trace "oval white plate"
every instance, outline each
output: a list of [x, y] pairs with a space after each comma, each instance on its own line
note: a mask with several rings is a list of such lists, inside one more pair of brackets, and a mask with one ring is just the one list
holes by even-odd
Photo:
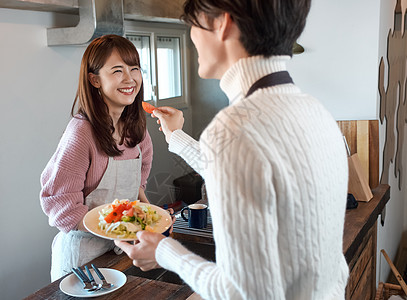
[[[62, 292], [70, 296], [87, 298], [90, 297], [95, 297], [107, 294], [112, 292], [120, 288], [126, 283], [127, 279], [126, 275], [118, 270], [105, 268], [98, 268], [104, 276], [107, 282], [114, 284], [113, 288], [107, 289], [101, 289], [97, 291], [92, 292], [88, 292], [82, 287], [84, 286], [80, 280], [73, 274], [71, 274], [63, 279], [60, 283], [59, 287]], [[90, 270], [94, 278], [97, 283], [103, 283], [91, 267]]]
[[[119, 238], [114, 234], [110, 233], [108, 234], [99, 228], [98, 223], [99, 225], [99, 211], [103, 210], [101, 209], [111, 204], [103, 204], [89, 211], [85, 216], [83, 220], [84, 225], [87, 230], [95, 235], [106, 239], [115, 240], [128, 241], [132, 241], [137, 240], [134, 238]], [[138, 206], [150, 206], [154, 210], [161, 216], [160, 220], [152, 227], [155, 232], [159, 233], [163, 233], [168, 230], [172, 224], [172, 220], [170, 215], [167, 211], [162, 208], [158, 206], [147, 203], [139, 203]]]

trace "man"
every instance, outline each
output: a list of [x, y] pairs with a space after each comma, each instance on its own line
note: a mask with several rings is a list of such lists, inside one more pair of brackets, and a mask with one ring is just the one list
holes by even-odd
[[132, 245], [116, 242], [133, 260], [134, 264], [146, 270], [159, 266], [178, 273], [183, 280], [205, 299], [343, 299], [348, 275], [348, 268], [342, 252], [342, 238], [346, 203], [348, 175], [346, 154], [341, 133], [332, 117], [317, 100], [301, 92], [292, 82], [286, 70], [286, 62], [292, 54], [292, 46], [303, 30], [310, 5], [310, 0], [186, 0], [182, 20], [191, 25], [191, 38], [197, 49], [200, 77], [220, 79], [220, 86], [229, 98], [229, 106], [218, 113], [202, 134], [198, 143], [182, 131], [183, 119], [181, 111], [168, 107], [161, 107], [153, 111], [169, 144], [169, 150], [179, 155], [204, 177], [211, 211], [216, 249], [216, 263], [206, 261], [190, 252], [175, 240], [153, 233], [139, 232], [139, 243]]

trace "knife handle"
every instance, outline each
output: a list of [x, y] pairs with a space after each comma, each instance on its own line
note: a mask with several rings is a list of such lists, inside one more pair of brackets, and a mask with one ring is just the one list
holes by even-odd
[[85, 280], [82, 276], [78, 271], [77, 269], [73, 268], [72, 269], [73, 272], [81, 282], [85, 284]]
[[92, 267], [95, 271], [98, 276], [102, 281], [106, 279], [104, 277], [103, 275], [99, 270], [94, 264], [91, 264]]
[[92, 274], [91, 273], [87, 265], [86, 264], [85, 269], [88, 275], [88, 279], [89, 278], [91, 282], [95, 281]]
[[82, 271], [80, 267], [78, 267], [77, 270], [80, 274], [81, 276], [84, 280], [84, 282], [90, 282], [90, 281], [86, 274]]

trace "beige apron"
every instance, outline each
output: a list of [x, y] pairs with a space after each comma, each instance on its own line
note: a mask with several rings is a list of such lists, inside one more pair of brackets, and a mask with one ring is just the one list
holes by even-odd
[[[71, 272], [72, 267], [82, 266], [88, 262], [114, 248], [113, 241], [97, 237], [90, 233], [77, 230], [73, 230], [67, 233], [59, 232], [55, 237], [52, 244], [52, 254], [51, 281], [54, 281]], [[140, 154], [137, 159], [125, 160], [115, 160], [110, 156], [107, 168], [97, 188], [88, 195], [85, 200], [85, 204], [89, 207], [89, 210], [106, 203], [110, 203], [115, 199], [128, 199], [133, 201], [138, 199], [139, 189], [141, 181], [141, 172], [142, 156], [139, 146], [137, 146]]]

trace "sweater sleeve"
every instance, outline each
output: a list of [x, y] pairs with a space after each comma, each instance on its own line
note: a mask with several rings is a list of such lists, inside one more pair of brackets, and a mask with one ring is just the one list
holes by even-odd
[[84, 203], [84, 196], [83, 192], [86, 176], [90, 163], [90, 150], [93, 137], [89, 128], [83, 126], [84, 122], [74, 118], [68, 125], [61, 139], [56, 151], [46, 166], [40, 177], [41, 185], [40, 200], [42, 209], [49, 219], [49, 224], [56, 227], [63, 232], [68, 232], [76, 228], [88, 210], [88, 208]]
[[153, 155], [153, 146], [151, 138], [149, 134], [148, 130], [146, 130], [146, 134], [144, 138], [140, 144], [139, 144], [142, 155], [141, 179], [141, 187], [145, 190], [148, 177], [150, 173], [152, 165]]
[[156, 260], [161, 267], [179, 274], [188, 285], [205, 299], [241, 299], [239, 294], [229, 279], [221, 274], [220, 270], [217, 266], [216, 263], [208, 261], [198, 255], [194, 254], [177, 241], [171, 238], [164, 238], [159, 244], [156, 250]]
[[[170, 150], [183, 157], [187, 163], [193, 165], [195, 170], [199, 170], [207, 177], [206, 181], [212, 197], [220, 200], [224, 204], [223, 208], [210, 201], [211, 212], [213, 225], [217, 232], [222, 232], [221, 236], [231, 242], [229, 247], [236, 248], [239, 238], [231, 235], [232, 231], [237, 230], [236, 220], [225, 218], [225, 211], [229, 212], [229, 205], [234, 206], [234, 199], [229, 191], [236, 190], [235, 185], [239, 186], [239, 182], [230, 182], [227, 176], [220, 176], [227, 174], [226, 169], [236, 157], [228, 157], [234, 152], [222, 147], [235, 148], [233, 143], [224, 143], [230, 139], [227, 135], [223, 135], [216, 139], [209, 139], [213, 136], [206, 131], [202, 135], [198, 143], [179, 129], [172, 134], [170, 142]], [[237, 283], [236, 274], [229, 274], [229, 264], [225, 259], [220, 264], [208, 261], [189, 251], [176, 241], [169, 237], [161, 241], [156, 251], [156, 259], [160, 266], [177, 273], [191, 288], [205, 299], [241, 299], [243, 293]], [[214, 231], [217, 249], [220, 244]], [[240, 257], [236, 261], [241, 262]], [[227, 252], [231, 254], [235, 251]], [[224, 189], [225, 185], [229, 188]], [[245, 199], [244, 195], [240, 198]]]
[[169, 151], [170, 151], [178, 155], [186, 161], [196, 172], [201, 173], [205, 165], [206, 160], [202, 159], [201, 154], [200, 143], [194, 139], [182, 130], [177, 130], [172, 133], [169, 144]]

